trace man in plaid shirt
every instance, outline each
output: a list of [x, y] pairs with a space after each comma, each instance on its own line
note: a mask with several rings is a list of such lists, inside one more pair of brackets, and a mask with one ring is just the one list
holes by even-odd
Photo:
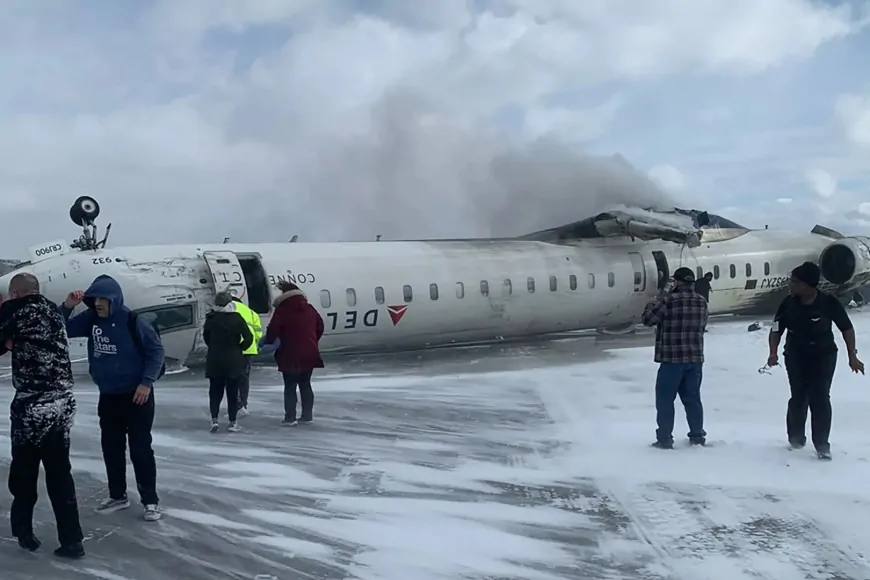
[[641, 319], [646, 326], [656, 326], [656, 336], [654, 361], [660, 363], [656, 383], [657, 432], [654, 446], [663, 449], [673, 449], [673, 432], [675, 416], [674, 403], [678, 394], [685, 409], [689, 431], [688, 435], [691, 445], [705, 445], [706, 433], [703, 428], [703, 409], [700, 392], [704, 354], [704, 336], [708, 315], [707, 301], [694, 290], [695, 277], [691, 269], [683, 267], [675, 271], [673, 279], [656, 300], [647, 304]]

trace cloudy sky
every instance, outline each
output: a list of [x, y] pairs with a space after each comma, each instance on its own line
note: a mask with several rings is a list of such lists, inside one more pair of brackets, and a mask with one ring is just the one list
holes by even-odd
[[0, 208], [0, 255], [20, 256], [29, 244], [78, 234], [66, 214], [75, 196], [95, 195], [117, 244], [232, 239], [238, 241], [286, 240], [296, 232], [307, 240], [510, 234], [578, 219], [613, 202], [688, 205], [722, 213], [750, 227], [810, 228], [816, 221], [854, 233], [870, 231], [870, 35], [864, 31], [870, 11], [860, 5], [816, 0], [359, 0], [6, 0], [0, 3]]

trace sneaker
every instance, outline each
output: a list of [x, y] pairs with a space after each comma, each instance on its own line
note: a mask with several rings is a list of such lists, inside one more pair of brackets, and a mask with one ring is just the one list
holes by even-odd
[[54, 555], [58, 557], [70, 559], [79, 559], [86, 555], [81, 542], [76, 542], [74, 543], [60, 546], [54, 551]]
[[212, 433], [216, 433], [219, 429], [219, 424], [218, 420], [214, 419], [213, 419], [211, 423], [210, 432]]
[[241, 431], [241, 427], [239, 426], [238, 426], [236, 422], [231, 422], [228, 426], [227, 430], [230, 432], [237, 432]]
[[674, 445], [672, 441], [656, 441], [650, 445], [651, 447], [659, 449], [673, 449]]
[[311, 417], [304, 417], [299, 420], [300, 425], [301, 424], [309, 424], [313, 423], [313, 418]]
[[130, 502], [126, 495], [123, 498], [119, 499], [108, 498], [101, 503], [96, 510], [98, 513], [107, 514], [122, 510], [130, 507]]
[[706, 438], [704, 437], [695, 437], [689, 439], [690, 445], [695, 446], [706, 446]]
[[250, 413], [246, 407], [240, 407], [237, 413], [237, 417], [243, 417], [249, 415]]
[[806, 444], [806, 440], [798, 438], [790, 438], [789, 443], [791, 449], [798, 450], [804, 448]]
[[296, 420], [294, 419], [285, 418], [282, 422], [282, 426], [297, 426], [298, 424]]
[[32, 552], [38, 550], [41, 545], [41, 541], [32, 533], [27, 535], [23, 536], [17, 538], [19, 546], [23, 549]]
[[144, 507], [144, 521], [155, 521], [160, 520], [162, 515], [158, 505], [154, 504], [146, 504]]

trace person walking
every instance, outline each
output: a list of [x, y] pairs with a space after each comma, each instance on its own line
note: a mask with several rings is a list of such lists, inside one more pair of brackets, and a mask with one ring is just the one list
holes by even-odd
[[219, 416], [220, 408], [225, 392], [227, 399], [229, 425], [227, 431], [234, 432], [241, 430], [237, 424], [237, 417], [239, 398], [239, 386], [245, 380], [247, 360], [244, 353], [255, 340], [247, 323], [237, 311], [238, 305], [228, 292], [220, 292], [215, 295], [214, 309], [207, 314], [203, 328], [203, 339], [208, 349], [206, 357], [206, 376], [209, 381], [209, 402], [211, 418], [211, 432], [217, 432], [219, 428]]
[[253, 341], [251, 345], [243, 351], [245, 363], [244, 375], [239, 384], [238, 416], [245, 416], [249, 414], [248, 408], [248, 401], [250, 386], [251, 361], [253, 357], [257, 356], [259, 352], [259, 342], [263, 335], [260, 316], [237, 297], [231, 296], [237, 313], [238, 312], [246, 323], [253, 336]]
[[791, 393], [787, 406], [786, 423], [788, 442], [793, 449], [802, 449], [806, 444], [805, 431], [808, 411], [811, 415], [812, 441], [818, 457], [827, 460], [832, 459], [829, 439], [832, 422], [830, 392], [838, 358], [838, 352], [831, 325], [836, 325], [846, 345], [849, 367], [854, 373], [865, 374], [864, 364], [857, 356], [855, 330], [846, 310], [835, 297], [818, 290], [821, 275], [818, 265], [806, 261], [791, 272], [790, 295], [783, 300], [775, 315], [769, 336], [769, 353], [766, 366], [773, 367], [779, 364], [778, 352], [783, 333], [787, 331], [784, 353], [784, 360]]
[[59, 557], [78, 559], [85, 555], [74, 480], [70, 463], [70, 434], [76, 412], [76, 402], [73, 392], [74, 382], [64, 321], [57, 311], [57, 306], [41, 295], [38, 281], [32, 274], [18, 274], [11, 279], [8, 287], [9, 299], [0, 304], [0, 355], [12, 351], [12, 380], [15, 391], [10, 407], [11, 462], [9, 467], [8, 488], [13, 497], [10, 516], [11, 531], [21, 548], [35, 552], [42, 544], [33, 531], [33, 512], [37, 500], [40, 463], [44, 471], [46, 488], [55, 516], [59, 546], [54, 553]]
[[297, 385], [301, 401], [301, 423], [311, 423], [313, 419], [314, 396], [311, 381], [314, 368], [323, 368], [324, 364], [319, 351], [319, 341], [325, 331], [322, 317], [308, 301], [305, 295], [295, 284], [283, 280], [277, 285], [281, 293], [273, 302], [275, 309], [266, 331], [262, 344], [278, 344], [275, 354], [275, 359], [284, 381], [284, 417], [282, 424], [288, 426], [297, 426]]
[[702, 296], [709, 305], [711, 288], [711, 284], [713, 279], [713, 275], [711, 272], [707, 272], [703, 277], [695, 282], [694, 289], [698, 294]]
[[[67, 331], [70, 337], [86, 337], [90, 376], [99, 389], [98, 412], [103, 457], [107, 473], [109, 497], [103, 501], [97, 511], [101, 513], [111, 513], [131, 506], [127, 494], [126, 469], [127, 443], [146, 522], [161, 519], [156, 485], [156, 463], [152, 445], [152, 431], [155, 414], [154, 384], [165, 371], [163, 346], [158, 334], [149, 322], [125, 306], [122, 289], [115, 279], [107, 275], [99, 275], [87, 290], [71, 292], [59, 309], [67, 321]], [[86, 311], [71, 317], [72, 310], [83, 301], [87, 307]]]
[[674, 400], [679, 396], [685, 410], [689, 430], [688, 435], [691, 445], [706, 445], [706, 434], [703, 427], [703, 408], [701, 396], [704, 356], [704, 337], [708, 316], [707, 300], [694, 291], [694, 274], [690, 268], [680, 267], [674, 273], [673, 281], [668, 283], [657, 299], [647, 304], [642, 316], [643, 325], [656, 327], [654, 359], [659, 365], [655, 389], [657, 420], [656, 440], [652, 446], [664, 449], [673, 449], [673, 432], [675, 417]]

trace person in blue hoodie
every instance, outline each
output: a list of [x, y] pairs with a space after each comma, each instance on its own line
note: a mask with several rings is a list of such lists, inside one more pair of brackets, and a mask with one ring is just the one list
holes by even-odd
[[[134, 314], [124, 304], [122, 289], [116, 280], [106, 274], [96, 277], [87, 290], [71, 292], [59, 309], [67, 321], [67, 333], [70, 338], [88, 338], [87, 348], [90, 374], [99, 391], [98, 414], [100, 423], [102, 452], [107, 473], [109, 496], [98, 508], [97, 512], [108, 513], [129, 507], [126, 478], [126, 448], [128, 442], [138, 490], [147, 522], [160, 519], [159, 501], [156, 489], [156, 466], [151, 434], [155, 413], [153, 386], [164, 368], [164, 350], [159, 335], [147, 320]], [[80, 302], [86, 303], [87, 310], [75, 316], [69, 317]]]

